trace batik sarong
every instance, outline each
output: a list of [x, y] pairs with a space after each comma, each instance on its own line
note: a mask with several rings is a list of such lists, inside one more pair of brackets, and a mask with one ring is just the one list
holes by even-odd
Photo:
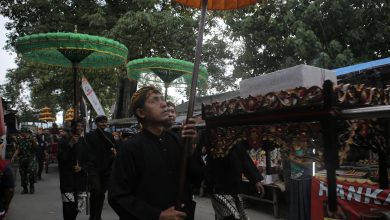
[[242, 198], [238, 195], [228, 195], [216, 194], [212, 194], [211, 199], [211, 200], [215, 213], [216, 220], [220, 220], [230, 216], [232, 216], [236, 219], [245, 220], [249, 220], [244, 210], [244, 207]]

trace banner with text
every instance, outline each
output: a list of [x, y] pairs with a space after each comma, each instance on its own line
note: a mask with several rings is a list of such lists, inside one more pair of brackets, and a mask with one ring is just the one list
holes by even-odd
[[82, 79], [82, 88], [84, 92], [84, 93], [88, 99], [96, 113], [98, 114], [96, 115], [105, 115], [105, 113], [100, 103], [100, 102], [91, 86], [85, 76], [83, 76]]
[[390, 214], [390, 189], [382, 189], [378, 188], [378, 185], [371, 185], [367, 183], [347, 182], [337, 182], [337, 189], [338, 205], [337, 210], [334, 214], [330, 212], [327, 207], [327, 200], [328, 190], [326, 181], [313, 177], [312, 181], [311, 198], [311, 220], [321, 220], [325, 219], [328, 220], [335, 219], [356, 220], [360, 220], [362, 213], [373, 212], [379, 212], [380, 215], [384, 214], [386, 215]]

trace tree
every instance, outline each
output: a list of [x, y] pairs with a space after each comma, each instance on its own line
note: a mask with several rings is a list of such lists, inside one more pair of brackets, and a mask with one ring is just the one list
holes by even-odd
[[235, 61], [234, 77], [241, 77], [246, 78], [270, 72], [302, 63], [330, 69], [389, 56], [390, 24], [390, 3], [386, 1], [325, 0], [290, 0], [286, 1], [274, 0], [263, 6], [257, 6], [242, 10], [223, 13], [223, 17], [229, 28], [233, 39], [242, 43], [243, 47], [241, 51], [237, 51], [238, 55]]
[[[16, 5], [13, 1], [6, 1], [0, 2], [0, 13], [13, 21], [7, 24], [6, 28], [11, 31], [8, 41], [8, 48], [12, 48], [15, 44], [17, 37], [35, 33], [54, 32], [60, 31], [67, 32], [71, 32], [75, 31], [76, 24], [78, 31], [90, 34], [96, 34], [101, 30], [92, 25], [90, 19], [93, 14], [98, 13], [100, 5], [94, 1], [18, 1]], [[4, 86], [6, 93], [6, 97], [15, 103], [21, 103], [17, 99], [21, 89], [19, 85], [25, 85], [31, 90], [31, 107], [36, 110], [50, 103], [51, 107], [55, 113], [58, 111], [67, 109], [71, 106], [72, 94], [72, 76], [69, 70], [60, 68], [40, 68], [27, 65], [20, 61], [18, 67], [14, 70], [9, 71], [7, 74], [8, 83]], [[98, 93], [103, 105], [112, 104], [112, 100], [106, 100], [116, 88], [115, 80], [105, 74], [94, 74], [93, 78], [91, 74], [85, 73], [90, 80], [92, 85]], [[118, 74], [119, 70], [112, 70], [109, 74], [114, 76]], [[105, 81], [105, 86], [99, 85], [101, 81]]]
[[[239, 10], [220, 12], [211, 12], [207, 20], [205, 44], [203, 50], [203, 64], [208, 70], [210, 77], [207, 83], [199, 87], [199, 95], [211, 94], [233, 88], [237, 79], [250, 77], [303, 63], [329, 69], [390, 56], [390, 3], [386, 1], [340, 0], [269, 0], [266, 4], [258, 5]], [[81, 1], [35, 0], [15, 0], [2, 0], [0, 4], [0, 13], [12, 20], [6, 25], [10, 32], [7, 47], [12, 50], [17, 37], [40, 32], [74, 31], [76, 25], [79, 32], [112, 38], [125, 44], [129, 49], [129, 60], [151, 56], [170, 57], [189, 61], [193, 61], [199, 11], [184, 7], [169, 0], [117, 0], [113, 1], [89, 0]], [[8, 83], [2, 87], [6, 98], [13, 100], [20, 99], [21, 84], [31, 89], [31, 102], [34, 109], [41, 108], [43, 103], [50, 100], [54, 106], [50, 106], [54, 111], [68, 108], [71, 104], [71, 77], [67, 70], [56, 68], [48, 70], [29, 67], [20, 60], [18, 68], [9, 71], [7, 75]], [[125, 68], [118, 68], [102, 73], [85, 73], [105, 108], [109, 108], [115, 102], [114, 98], [119, 86], [121, 91], [131, 91], [122, 94], [123, 100], [128, 100], [132, 91], [136, 88], [136, 82], [122, 83], [126, 78]], [[126, 111], [127, 103], [122, 102], [122, 112]], [[188, 94], [188, 86], [182, 91]], [[228, 70], [234, 65], [232, 73]]]
[[[17, 37], [35, 33], [48, 32], [74, 32], [76, 25], [78, 32], [109, 37], [119, 41], [129, 47], [129, 59], [150, 56], [173, 57], [187, 60], [192, 58], [195, 41], [194, 29], [196, 22], [192, 16], [193, 12], [173, 4], [169, 1], [158, 0], [108, 1], [91, 0], [83, 1], [62, 1], [54, 0], [50, 1], [38, 0], [19, 0], [16, 5], [13, 0], [0, 1], [0, 13], [9, 18], [12, 22], [8, 23], [6, 27], [10, 32], [7, 48], [11, 49], [15, 44]], [[49, 70], [36, 68], [25, 65], [21, 63], [17, 69], [9, 71], [7, 75], [8, 82], [3, 89], [12, 101], [16, 101], [20, 89], [19, 85], [26, 84], [31, 91], [31, 103], [34, 108], [39, 109], [41, 104], [49, 100], [56, 106], [51, 106], [53, 111], [64, 110], [70, 106], [72, 99], [68, 99], [71, 94], [71, 77], [66, 70], [59, 68], [53, 68]], [[126, 76], [125, 68], [111, 70], [105, 73], [85, 73], [101, 101], [103, 106], [110, 107], [114, 101], [111, 97], [115, 96], [118, 85], [128, 85], [128, 83], [120, 83]], [[132, 90], [137, 87], [130, 83]]]

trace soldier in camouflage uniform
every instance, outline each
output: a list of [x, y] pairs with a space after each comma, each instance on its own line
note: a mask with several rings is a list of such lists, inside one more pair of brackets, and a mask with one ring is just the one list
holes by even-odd
[[21, 178], [21, 184], [23, 188], [22, 194], [28, 193], [28, 185], [30, 194], [33, 194], [35, 192], [34, 185], [36, 166], [37, 165], [36, 158], [36, 154], [37, 142], [33, 136], [32, 137], [32, 132], [26, 129], [22, 129], [21, 132], [20, 137], [18, 140], [18, 145], [16, 150], [11, 160], [13, 162], [16, 156], [19, 156], [19, 170]]

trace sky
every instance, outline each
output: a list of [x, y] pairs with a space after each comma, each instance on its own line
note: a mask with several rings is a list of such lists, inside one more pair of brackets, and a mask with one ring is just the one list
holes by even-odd
[[7, 69], [11, 69], [16, 67], [14, 60], [16, 58], [16, 54], [5, 50], [4, 47], [6, 43], [7, 38], [6, 35], [7, 31], [5, 28], [5, 23], [9, 21], [8, 19], [0, 15], [0, 84], [4, 84], [5, 82], [5, 77]]
[[[5, 34], [9, 32], [5, 29], [5, 23], [10, 21], [6, 18], [0, 15], [0, 84], [4, 84], [6, 82], [5, 78], [7, 70], [8, 69], [16, 68], [15, 60], [16, 56], [16, 53], [9, 51], [7, 51], [3, 48], [5, 47], [7, 38]], [[62, 124], [62, 112], [61, 112], [56, 115], [57, 120], [56, 122], [60, 124], [61, 122]]]

